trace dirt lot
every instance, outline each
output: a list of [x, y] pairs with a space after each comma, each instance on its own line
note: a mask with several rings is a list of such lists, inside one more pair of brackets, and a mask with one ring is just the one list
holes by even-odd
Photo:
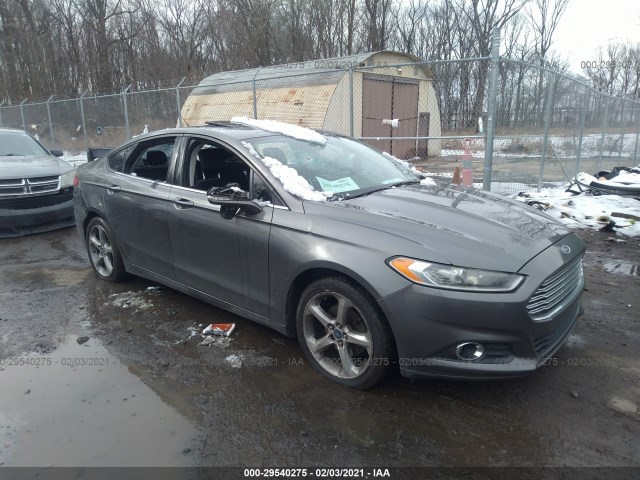
[[[418, 467], [431, 466], [507, 466], [640, 467], [640, 241], [617, 242], [609, 233], [581, 232], [589, 247], [586, 258], [587, 288], [584, 298], [585, 315], [550, 366], [525, 379], [491, 382], [410, 381], [395, 375], [377, 390], [362, 392], [339, 387], [320, 376], [303, 360], [296, 341], [174, 291], [149, 291], [150, 283], [136, 278], [118, 285], [99, 281], [91, 271], [76, 230], [70, 229], [0, 242], [0, 466], [340, 466]], [[200, 325], [224, 320], [238, 323], [233, 337], [210, 346], [200, 346]], [[601, 470], [597, 477], [638, 474], [639, 470]]]

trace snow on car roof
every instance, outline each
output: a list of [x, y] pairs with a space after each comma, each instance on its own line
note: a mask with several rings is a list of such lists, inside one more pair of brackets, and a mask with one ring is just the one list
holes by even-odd
[[271, 120], [258, 120], [245, 117], [233, 117], [230, 122], [248, 125], [268, 131], [281, 134], [298, 139], [326, 145], [327, 138], [315, 131], [307, 128], [282, 122]]

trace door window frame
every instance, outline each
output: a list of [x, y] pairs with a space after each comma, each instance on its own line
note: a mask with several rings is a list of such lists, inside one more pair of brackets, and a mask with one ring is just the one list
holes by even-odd
[[250, 199], [253, 188], [256, 175], [269, 187], [278, 204], [272, 202], [273, 208], [290, 210], [271, 183], [255, 169], [251, 162], [240, 152], [226, 142], [220, 139], [198, 134], [185, 134], [182, 139], [179, 158], [175, 162], [172, 180], [175, 187], [201, 193], [206, 196], [206, 191], [192, 187], [186, 186], [185, 169], [189, 167], [187, 156], [189, 144], [195, 139], [203, 141], [210, 145], [217, 145], [227, 150], [239, 158], [240, 161], [244, 162], [249, 169], [249, 190]]
[[[139, 180], [151, 184], [155, 183], [169, 185], [175, 185], [174, 181], [177, 161], [179, 160], [178, 153], [181, 152], [184, 134], [166, 134], [159, 136], [153, 137], [125, 144], [107, 157], [105, 161], [106, 169], [111, 173], [123, 176], [129, 179]], [[174, 139], [174, 145], [171, 156], [167, 159], [169, 163], [166, 180], [165, 181], [155, 180], [143, 177], [132, 175], [124, 172], [131, 167], [131, 163], [136, 156], [140, 154], [143, 149], [148, 147], [150, 143], [164, 143], [163, 140], [167, 140], [172, 138]], [[124, 150], [131, 147], [132, 145], [136, 145], [124, 161], [123, 166], [123, 171], [114, 170], [109, 164], [109, 158], [118, 154]]]

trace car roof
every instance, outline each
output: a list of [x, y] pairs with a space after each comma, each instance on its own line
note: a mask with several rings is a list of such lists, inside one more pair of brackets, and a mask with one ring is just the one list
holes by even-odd
[[[138, 141], [142, 139], [163, 135], [208, 134], [212, 134], [222, 139], [228, 139], [238, 141], [254, 138], [274, 136], [288, 136], [288, 135], [270, 130], [266, 130], [256, 126], [228, 121], [209, 121], [204, 125], [192, 126], [169, 128], [150, 132], [146, 134], [134, 136], [128, 143], [134, 140]], [[340, 133], [327, 130], [314, 130], [322, 135], [345, 138], [350, 138]]]
[[213, 134], [217, 136], [230, 138], [236, 140], [241, 140], [251, 138], [275, 135], [275, 133], [260, 128], [239, 123], [235, 123], [222, 121], [207, 122], [207, 125], [179, 127], [150, 132], [149, 135], [168, 134]]

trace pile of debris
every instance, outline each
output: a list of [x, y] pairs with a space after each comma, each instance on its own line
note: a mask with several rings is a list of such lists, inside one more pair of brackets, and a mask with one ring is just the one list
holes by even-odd
[[593, 229], [612, 232], [629, 237], [640, 237], [640, 168], [617, 167], [609, 172], [599, 172], [594, 176], [581, 172], [573, 179], [568, 188], [544, 190], [536, 193], [519, 193], [516, 198], [529, 205], [539, 209], [556, 218], [569, 227], [577, 229]]

